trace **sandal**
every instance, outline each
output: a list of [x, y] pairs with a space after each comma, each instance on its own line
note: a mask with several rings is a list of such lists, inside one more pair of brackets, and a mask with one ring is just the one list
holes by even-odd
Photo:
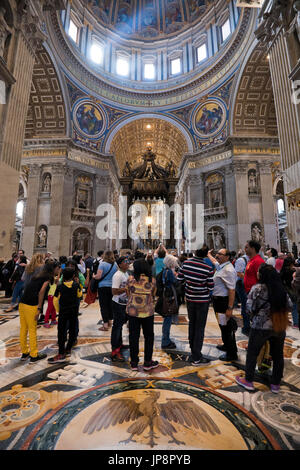
[[109, 331], [109, 328], [107, 328], [103, 326], [98, 329], [101, 331]]
[[14, 311], [15, 309], [15, 307], [10, 307], [12, 308], [5, 309], [4, 312], [6, 313], [10, 313]]

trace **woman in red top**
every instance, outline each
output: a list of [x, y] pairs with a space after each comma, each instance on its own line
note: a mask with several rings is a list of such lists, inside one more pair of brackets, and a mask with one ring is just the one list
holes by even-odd
[[245, 270], [244, 279], [244, 284], [245, 290], [248, 295], [253, 285], [257, 284], [258, 280], [257, 276], [258, 270], [260, 266], [264, 261], [259, 254], [258, 254], [261, 248], [261, 244], [255, 241], [251, 240], [246, 243], [245, 248], [245, 252], [247, 256], [249, 256], [250, 260], [247, 265]]

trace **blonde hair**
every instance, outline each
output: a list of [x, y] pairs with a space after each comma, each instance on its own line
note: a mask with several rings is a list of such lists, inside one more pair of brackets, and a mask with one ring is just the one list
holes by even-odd
[[105, 262], [112, 264], [115, 262], [115, 257], [113, 251], [109, 250], [108, 250], [104, 252], [102, 260]]
[[177, 258], [175, 256], [168, 254], [167, 254], [164, 259], [164, 266], [165, 264], [166, 268], [173, 269], [179, 266], [179, 264]]
[[27, 265], [25, 269], [26, 273], [30, 274], [34, 273], [34, 272], [36, 269], [37, 268], [43, 265], [44, 265], [44, 254], [40, 253], [35, 253], [32, 257], [30, 263]]

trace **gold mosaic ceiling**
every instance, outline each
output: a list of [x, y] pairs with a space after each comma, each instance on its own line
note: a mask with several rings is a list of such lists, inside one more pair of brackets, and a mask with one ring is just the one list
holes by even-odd
[[170, 160], [178, 167], [184, 154], [188, 151], [186, 140], [178, 129], [171, 124], [163, 120], [157, 119], [141, 119], [132, 122], [124, 126], [116, 135], [113, 140], [109, 152], [115, 154], [121, 173], [127, 160], [134, 166], [142, 162], [141, 155], [146, 151], [146, 147], [150, 144], [157, 157], [156, 162], [164, 167]]
[[252, 53], [247, 63], [242, 76], [239, 82], [239, 87], [236, 99], [234, 112], [233, 131], [234, 135], [245, 136], [253, 135], [258, 136], [277, 136], [278, 134], [274, 99], [270, 71], [266, 50], [263, 45], [258, 45]]

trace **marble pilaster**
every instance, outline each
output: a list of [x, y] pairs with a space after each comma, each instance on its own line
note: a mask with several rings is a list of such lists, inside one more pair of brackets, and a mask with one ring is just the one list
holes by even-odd
[[13, 58], [9, 66], [9, 71], [16, 81], [12, 86], [8, 95], [6, 104], [0, 105], [0, 172], [1, 176], [0, 195], [1, 204], [0, 209], [1, 230], [0, 237], [0, 256], [9, 257], [11, 253], [12, 245], [12, 239], [14, 231], [16, 209], [19, 181], [19, 177], [26, 118], [28, 107], [32, 75], [35, 57], [34, 52], [36, 47], [42, 40], [43, 36], [39, 28], [39, 22], [38, 18], [33, 16], [28, 5], [26, 14], [18, 12], [15, 28], [12, 32], [12, 38], [10, 47], [9, 56]]
[[28, 191], [26, 209], [24, 220], [24, 225], [22, 238], [23, 242], [22, 245], [22, 249], [24, 249], [27, 256], [31, 257], [34, 251], [36, 239], [39, 196], [41, 184], [41, 174], [42, 168], [41, 164], [33, 164], [29, 166], [28, 185]]
[[[228, 248], [231, 249], [243, 248], [246, 242], [250, 237], [250, 227], [248, 203], [248, 181], [247, 170], [248, 166], [246, 162], [235, 161], [230, 168], [227, 169], [225, 179], [226, 177], [226, 204], [228, 212], [228, 238], [229, 244]], [[234, 224], [236, 228], [234, 231]]]
[[279, 249], [277, 237], [276, 216], [274, 209], [274, 203], [272, 191], [272, 174], [271, 169], [272, 161], [264, 161], [259, 164], [260, 181], [261, 189], [262, 205], [262, 209], [264, 232], [265, 244], [275, 248]]
[[70, 242], [71, 238], [70, 228], [71, 224], [71, 213], [73, 205], [73, 196], [74, 190], [73, 173], [72, 169], [61, 164], [52, 164], [51, 202], [50, 221], [48, 229], [48, 240], [47, 249], [57, 257], [62, 254], [69, 255], [71, 250]]
[[[102, 204], [109, 203], [109, 184], [110, 180], [108, 176], [104, 176], [96, 175], [96, 188], [95, 193], [96, 213], [95, 226], [97, 229], [97, 225], [103, 217], [97, 216], [97, 208]], [[98, 250], [103, 250], [108, 249], [107, 240], [103, 240], [98, 238], [96, 231], [95, 230], [94, 239], [94, 251], [96, 254]]]
[[[285, 174], [284, 179], [285, 193], [287, 194], [299, 189], [300, 185], [300, 168], [299, 145], [300, 136], [299, 129], [299, 119], [297, 111], [297, 106], [293, 101], [291, 94], [291, 83], [289, 77], [291, 71], [290, 67], [287, 41], [287, 37], [282, 31], [273, 43], [269, 53], [270, 57], [269, 61], [275, 102], [278, 130], [280, 141], [280, 145], [282, 168]], [[300, 214], [296, 215], [294, 212], [287, 211], [288, 234], [290, 249], [294, 240], [300, 249], [300, 238], [297, 232], [299, 226]]]

